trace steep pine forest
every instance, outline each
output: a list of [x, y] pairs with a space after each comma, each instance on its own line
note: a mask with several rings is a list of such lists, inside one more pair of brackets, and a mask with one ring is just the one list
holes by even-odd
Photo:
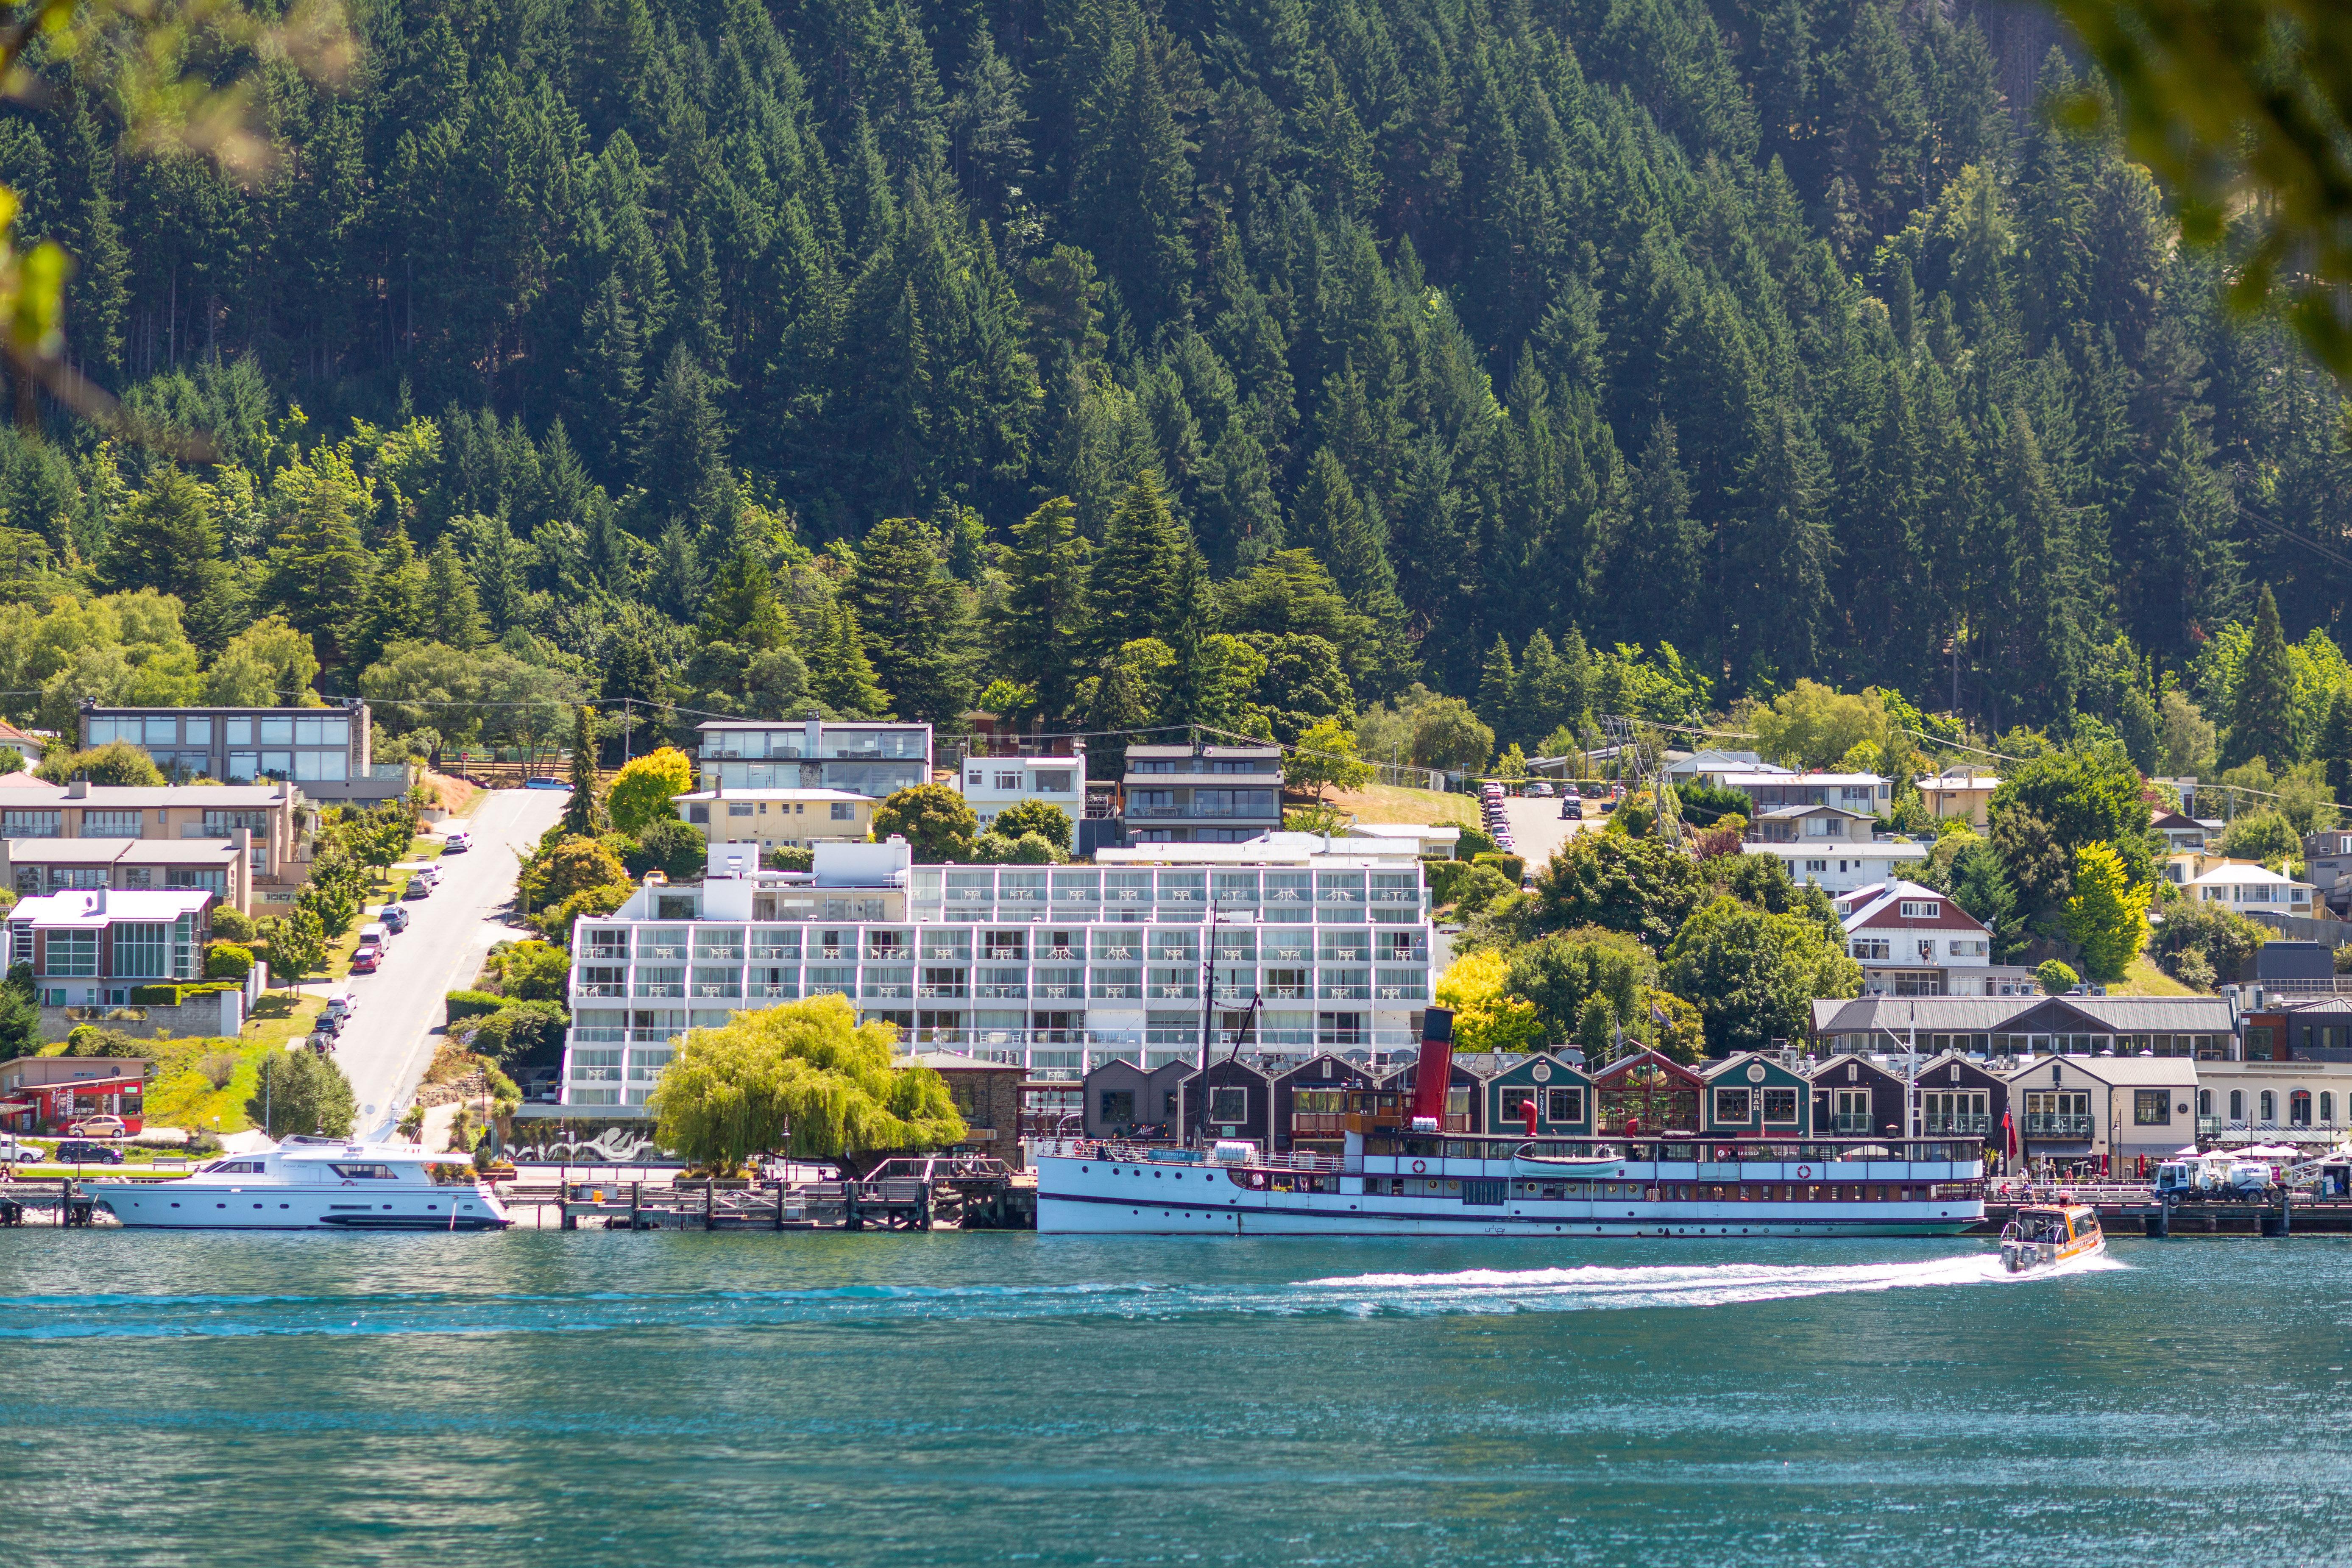
[[[1972, 16], [1927, 0], [1171, 0], [357, 1], [358, 68], [331, 88], [265, 66], [256, 89], [278, 158], [250, 184], [125, 140], [102, 96], [72, 86], [0, 121], [0, 174], [26, 194], [25, 227], [75, 251], [68, 331], [78, 363], [154, 426], [209, 437], [175, 458], [50, 417], [47, 443], [0, 437], [0, 705], [56, 717], [75, 699], [283, 688], [491, 696], [486, 674], [711, 711], [829, 709], [948, 720], [981, 696], [1055, 724], [1268, 720], [1280, 733], [1430, 689], [1470, 700], [1504, 740], [1536, 745], [1599, 707], [1677, 719], [1811, 679], [1893, 689], [1984, 732], [2151, 714], [2175, 681], [2211, 706], [2215, 638], [2242, 649], [2265, 584], [2290, 640], [2336, 624], [2347, 488], [2337, 390], [2274, 327], [2230, 325], [2214, 306], [2222, 258], [2179, 247], [2159, 190], [2107, 143], [2048, 130], [2027, 100], [2076, 85], [2062, 52], [2000, 59]], [[407, 721], [466, 728], [461, 709], [416, 706]], [[180, 600], [181, 626], [159, 626], [148, 588]]]

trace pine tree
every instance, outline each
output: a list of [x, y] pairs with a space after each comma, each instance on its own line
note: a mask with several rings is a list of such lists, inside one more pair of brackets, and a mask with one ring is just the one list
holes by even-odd
[[269, 552], [262, 595], [265, 603], [281, 609], [295, 626], [310, 634], [321, 663], [334, 667], [347, 662], [352, 631], [366, 603], [371, 564], [355, 520], [362, 492], [348, 464], [333, 452], [321, 454], [310, 485]]
[[571, 379], [572, 405], [579, 409], [604, 477], [611, 480], [625, 473], [634, 447], [643, 387], [643, 345], [639, 322], [618, 274], [608, 275], [583, 315], [579, 332], [580, 362]]
[[1047, 500], [1012, 529], [1013, 547], [1005, 562], [1006, 584], [995, 613], [996, 664], [1008, 679], [1031, 685], [1046, 721], [1057, 723], [1072, 715], [1087, 631], [1087, 546], [1076, 531], [1076, 509], [1066, 496]]
[[1087, 578], [1087, 598], [1091, 612], [1089, 648], [1096, 658], [1107, 657], [1129, 641], [1163, 636], [1174, 626], [1180, 581], [1192, 546], [1169, 509], [1157, 473], [1147, 469], [1131, 481], [1108, 521]]
[[1337, 457], [1328, 446], [1318, 449], [1312, 459], [1287, 535], [1292, 542], [1315, 550], [1349, 600], [1360, 608], [1383, 593], [1395, 593], [1395, 574], [1387, 552], [1385, 532], [1375, 513], [1364, 505]]
[[1483, 667], [1478, 689], [1477, 710], [1499, 735], [1517, 733], [1519, 727], [1513, 705], [1517, 684], [1517, 673], [1507, 639], [1498, 632]]
[[222, 553], [221, 533], [212, 516], [210, 495], [177, 466], [167, 462], [152, 469], [148, 484], [121, 512], [110, 541], [106, 567], [108, 582], [118, 591], [149, 588], [178, 598], [184, 607], [184, 622], [198, 647], [215, 653], [242, 626]]
[[600, 789], [594, 710], [584, 704], [576, 706], [569, 766], [571, 794], [559, 825], [567, 835], [596, 838], [610, 831], [612, 826]]
[[699, 530], [731, 522], [736, 491], [727, 458], [728, 433], [708, 375], [697, 357], [681, 344], [673, 351], [660, 378], [648, 395], [635, 452], [635, 480], [646, 491], [651, 503], [669, 520]]
[[379, 552], [365, 606], [352, 651], [352, 661], [362, 668], [374, 662], [393, 642], [426, 636], [434, 620], [429, 605], [430, 584], [427, 571], [417, 560], [404, 529], [396, 525], [385, 547]]
[[2329, 795], [2336, 803], [2352, 802], [2352, 695], [2340, 687], [2333, 695], [2316, 750], [2318, 757], [2324, 762]]
[[2294, 740], [2295, 673], [2271, 587], [2265, 583], [2257, 596], [2252, 638], [2241, 668], [2231, 714], [2227, 749], [2235, 762], [2243, 763], [2261, 756], [2278, 772], [2300, 760]]
[[434, 641], [458, 649], [474, 649], [487, 639], [479, 598], [471, 577], [448, 536], [443, 537], [427, 561], [424, 635]]
[[810, 691], [818, 700], [845, 717], [889, 718], [893, 711], [889, 695], [880, 688], [856, 609], [835, 601], [818, 612], [818, 634], [807, 639]]
[[878, 521], [859, 543], [849, 595], [859, 626], [865, 629], [876, 677], [896, 708], [910, 718], [938, 724], [960, 718], [969, 706], [973, 690], [957, 647], [963, 616], [962, 594], [944, 570], [944, 542], [919, 519], [901, 517]]
[[768, 569], [747, 550], [741, 550], [719, 570], [704, 596], [698, 631], [706, 643], [723, 642], [751, 651], [764, 651], [788, 646], [790, 631], [776, 598]]

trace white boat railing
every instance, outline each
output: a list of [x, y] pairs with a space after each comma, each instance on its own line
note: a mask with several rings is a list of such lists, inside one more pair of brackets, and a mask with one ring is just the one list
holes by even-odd
[[1210, 1158], [1207, 1151], [1187, 1150], [1160, 1145], [1136, 1144], [1114, 1140], [1043, 1139], [1031, 1141], [1031, 1151], [1035, 1156], [1103, 1161], [1117, 1163], [1145, 1163], [1203, 1167], [1327, 1173], [1342, 1171], [1345, 1163], [1338, 1156], [1297, 1151], [1276, 1153], [1254, 1151], [1245, 1161], [1233, 1165]]

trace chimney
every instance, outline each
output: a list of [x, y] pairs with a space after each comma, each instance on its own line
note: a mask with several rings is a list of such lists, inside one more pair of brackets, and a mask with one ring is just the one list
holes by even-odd
[[67, 785], [67, 798], [76, 800], [87, 799], [89, 794], [89, 784], [86, 775], [79, 775]]
[[1454, 1012], [1447, 1008], [1433, 1007], [1426, 1010], [1417, 1068], [1412, 1118], [1416, 1129], [1423, 1118], [1434, 1119], [1436, 1130], [1442, 1130], [1450, 1076]]

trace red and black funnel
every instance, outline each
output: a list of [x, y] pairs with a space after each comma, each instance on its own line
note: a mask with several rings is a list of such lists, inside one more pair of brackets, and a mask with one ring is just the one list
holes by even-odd
[[1414, 1125], [1423, 1118], [1432, 1118], [1442, 1131], [1450, 1079], [1451, 1047], [1454, 1013], [1449, 1008], [1431, 1007], [1425, 1013], [1417, 1068], [1412, 1118]]

